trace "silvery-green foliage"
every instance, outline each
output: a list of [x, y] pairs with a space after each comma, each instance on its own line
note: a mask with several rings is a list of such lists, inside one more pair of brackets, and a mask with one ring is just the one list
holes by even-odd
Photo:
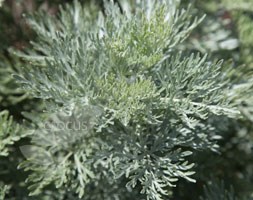
[[21, 89], [15, 81], [12, 76], [13, 73], [18, 73], [20, 66], [21, 68], [21, 64], [20, 60], [15, 57], [16, 56], [11, 57], [11, 62], [7, 57], [1, 56], [0, 57], [0, 99], [1, 107], [6, 107], [16, 105], [27, 99], [28, 99], [28, 95]]
[[13, 121], [13, 117], [9, 115], [8, 111], [5, 110], [0, 112], [0, 156], [8, 156], [9, 154], [9, 147], [11, 147], [14, 143], [18, 141], [22, 138], [27, 136], [28, 134], [24, 132], [23, 128], [17, 124]]
[[1, 183], [0, 184], [0, 200], [4, 200], [7, 192], [8, 192], [9, 188], [8, 186], [4, 185]]
[[[47, 106], [45, 120], [38, 123], [32, 137], [32, 144], [21, 149], [27, 160], [19, 166], [33, 173], [26, 179], [30, 184], [31, 195], [39, 194], [48, 186], [53, 184], [58, 188], [66, 188], [77, 193], [80, 198], [89, 199], [139, 199], [158, 200], [167, 199], [179, 178], [194, 182], [194, 164], [189, 162], [187, 158], [195, 151], [204, 149], [217, 150], [216, 140], [220, 138], [211, 119], [219, 116], [235, 118], [241, 114], [231, 103], [229, 94], [230, 86], [226, 72], [221, 63], [209, 63], [205, 55], [188, 55], [180, 51], [178, 47], [201, 21], [201, 19], [194, 19], [190, 14], [190, 8], [178, 10], [179, 1], [120, 1], [121, 8], [113, 1], [105, 2], [105, 11], [100, 13], [93, 3], [88, 7], [83, 7], [75, 0], [74, 5], [62, 8], [58, 18], [41, 17], [29, 19], [30, 24], [38, 34], [38, 42], [32, 42], [33, 49], [25, 53], [15, 52], [20, 56], [31, 63], [34, 67], [24, 67], [22, 76], [15, 76], [31, 94], [44, 100]], [[72, 126], [84, 121], [85, 128]]]

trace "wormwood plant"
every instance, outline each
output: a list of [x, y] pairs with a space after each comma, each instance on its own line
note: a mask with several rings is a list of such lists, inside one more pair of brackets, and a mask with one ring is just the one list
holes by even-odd
[[[37, 32], [38, 40], [31, 42], [33, 49], [15, 53], [30, 64], [24, 67], [22, 74], [14, 76], [29, 93], [45, 102], [45, 112], [33, 118], [33, 132], [31, 136], [31, 144], [20, 148], [27, 160], [21, 163], [19, 167], [29, 172], [27, 180], [31, 194], [46, 200], [53, 190], [57, 199], [78, 199], [97, 200], [136, 199], [159, 200], [173, 198], [173, 188], [178, 186], [178, 180], [196, 183], [195, 166], [191, 158], [200, 151], [206, 152], [210, 151], [219, 152], [217, 141], [222, 137], [219, 123], [242, 117], [238, 107], [241, 92], [237, 93], [238, 85], [231, 80], [236, 70], [219, 62], [210, 62], [204, 53], [191, 54], [181, 48], [189, 34], [202, 22], [203, 18], [194, 18], [191, 14], [191, 7], [182, 8], [178, 0], [144, 1], [122, 1], [118, 3], [105, 1], [103, 13], [93, 3], [82, 7], [76, 0], [73, 5], [61, 8], [58, 16], [54, 18], [41, 13], [28, 19], [30, 26]], [[206, 200], [211, 198], [211, 190], [206, 189]], [[202, 163], [195, 163], [200, 167]]]

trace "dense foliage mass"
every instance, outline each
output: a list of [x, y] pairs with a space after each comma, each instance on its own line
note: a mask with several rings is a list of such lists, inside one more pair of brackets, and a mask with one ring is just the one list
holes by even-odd
[[[253, 198], [253, 156], [252, 152], [253, 138], [253, 61], [251, 55], [253, 48], [253, 35], [252, 2], [241, 0], [235, 4], [233, 0], [207, 1], [154, 0], [84, 1], [75, 1], [58, 7], [59, 1], [30, 1], [11, 1], [2, 3], [0, 18], [0, 70], [0, 166], [0, 199], [83, 200], [125, 200], [136, 199], [159, 200], [171, 199], [230, 200], [242, 199], [249, 200]], [[22, 19], [21, 13], [26, 13]]]

